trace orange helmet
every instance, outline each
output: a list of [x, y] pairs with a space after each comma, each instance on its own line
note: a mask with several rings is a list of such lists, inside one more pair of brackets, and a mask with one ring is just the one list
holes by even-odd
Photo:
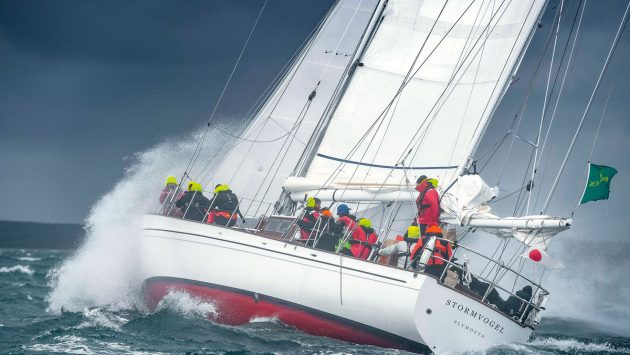
[[433, 225], [426, 228], [425, 235], [442, 235], [442, 231], [440, 227], [437, 225]]
[[322, 215], [328, 217], [328, 218], [332, 217], [332, 213], [330, 212], [329, 208], [322, 208], [322, 210], [320, 212]]

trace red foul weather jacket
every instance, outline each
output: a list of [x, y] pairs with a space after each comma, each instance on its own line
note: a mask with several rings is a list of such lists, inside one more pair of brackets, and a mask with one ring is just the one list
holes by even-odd
[[416, 190], [420, 193], [416, 200], [416, 203], [418, 211], [418, 224], [433, 225], [438, 225], [440, 212], [439, 201], [439, 197], [437, 192], [429, 181], [425, 180], [420, 185], [416, 186]]
[[354, 230], [352, 235], [352, 239], [360, 243], [352, 243], [350, 251], [357, 258], [365, 260], [367, 259], [371, 251], [371, 248], [363, 244], [366, 242], [372, 245], [376, 243], [378, 239], [372, 228], [365, 228], [358, 225]]

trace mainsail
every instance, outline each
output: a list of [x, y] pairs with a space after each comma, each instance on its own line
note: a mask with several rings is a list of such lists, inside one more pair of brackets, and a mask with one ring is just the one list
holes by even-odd
[[[437, 177], [443, 186], [454, 180], [464, 169], [498, 103], [505, 91], [536, 26], [545, 4], [544, 0], [520, 1], [437, 1], [391, 0], [387, 4], [384, 14], [334, 114], [305, 177], [289, 179], [285, 185], [289, 191], [315, 193], [327, 199], [331, 189], [344, 190], [336, 195], [336, 199], [353, 189], [364, 193], [353, 193], [353, 200], [380, 200], [378, 191], [391, 195], [397, 190], [409, 190], [408, 183], [413, 184], [421, 174]], [[399, 194], [399, 199], [410, 200], [415, 197], [407, 192]], [[367, 193], [370, 188], [378, 190]]]

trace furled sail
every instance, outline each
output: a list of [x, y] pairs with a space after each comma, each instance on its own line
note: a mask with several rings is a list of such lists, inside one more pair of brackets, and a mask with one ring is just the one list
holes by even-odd
[[465, 175], [458, 178], [447, 191], [442, 192], [440, 206], [442, 210], [440, 218], [442, 222], [453, 225], [474, 227], [503, 238], [508, 238], [512, 237], [529, 246], [546, 250], [549, 240], [556, 234], [569, 228], [573, 220], [566, 218], [560, 218], [543, 215], [499, 218], [492, 210], [488, 203], [497, 196], [497, 188], [491, 188], [483, 181], [479, 175]]
[[[238, 194], [243, 197], [241, 209], [246, 214], [263, 213], [277, 198], [281, 191], [282, 183], [292, 172], [321, 117], [327, 109], [332, 96], [346, 73], [357, 47], [373, 16], [378, 0], [341, 0], [334, 5], [320, 27], [306, 45], [273, 93], [238, 140], [235, 147], [225, 156], [212, 179], [211, 183], [227, 183], [233, 186]], [[252, 200], [258, 201], [252, 205]]]
[[364, 194], [354, 199], [377, 200], [378, 191], [391, 194], [409, 195], [410, 187], [421, 174], [437, 177], [442, 185], [447, 185], [459, 175], [476, 146], [491, 116], [507, 87], [544, 7], [545, 0], [513, 1], [486, 1], [476, 0], [442, 1], [390, 0], [374, 35], [333, 115], [305, 176], [290, 178], [285, 184], [286, 189], [302, 196], [306, 193], [332, 193], [338, 188], [336, 199], [354, 189]]

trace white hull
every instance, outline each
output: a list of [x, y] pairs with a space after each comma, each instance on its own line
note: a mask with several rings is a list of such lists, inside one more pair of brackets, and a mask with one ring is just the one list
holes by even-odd
[[[308, 332], [357, 342], [405, 348], [415, 345], [422, 351], [422, 343], [435, 353], [483, 348], [499, 343], [527, 341], [533, 329], [519, 324], [490, 307], [460, 292], [440, 284], [433, 277], [263, 237], [239, 230], [157, 215], [145, 215], [141, 253], [145, 295], [150, 304], [158, 302], [160, 297], [159, 287], [182, 288], [202, 297], [217, 297], [213, 290], [204, 293], [203, 289], [218, 289], [226, 311], [238, 309], [241, 317], [262, 315], [277, 312], [280, 320]], [[302, 317], [315, 314], [323, 328], [311, 329], [313, 321]], [[329, 320], [331, 326], [340, 327], [332, 334], [324, 329]], [[221, 318], [229, 323], [239, 323], [228, 315]], [[358, 336], [347, 336], [355, 328]], [[228, 302], [241, 303], [234, 308]], [[236, 295], [227, 299], [227, 294]]]

